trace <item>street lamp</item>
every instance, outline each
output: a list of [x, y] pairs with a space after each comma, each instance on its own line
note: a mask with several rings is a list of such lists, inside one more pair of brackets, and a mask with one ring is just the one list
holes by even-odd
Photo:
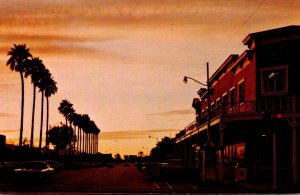
[[187, 80], [190, 79], [202, 85], [207, 86], [207, 85], [191, 77], [185, 76], [184, 77], [183, 82], [186, 83], [187, 83]]
[[[203, 145], [207, 147], [213, 147], [215, 146], [213, 142], [211, 140], [210, 129], [211, 111], [210, 107], [211, 107], [210, 99], [211, 93], [211, 85], [209, 81], [209, 63], [206, 64], [207, 68], [207, 84], [205, 84], [193, 78], [185, 76], [184, 77], [183, 81], [186, 83], [187, 83], [187, 80], [190, 79], [198, 83], [207, 87], [207, 107], [208, 111], [207, 116], [207, 142]], [[206, 173], [206, 162], [205, 155], [206, 157], [205, 147], [204, 148], [202, 158], [203, 159], [202, 168], [203, 172], [202, 177], [203, 182], [205, 181]]]
[[210, 100], [211, 92], [211, 88], [209, 80], [209, 63], [205, 64], [207, 65], [207, 84], [205, 84], [193, 78], [186, 76], [185, 75], [183, 80], [185, 84], [186, 82], [187, 84], [187, 80], [190, 79], [198, 83], [207, 87], [207, 96], [208, 94], [207, 101], [208, 105], [207, 106], [208, 110], [207, 117], [207, 141], [206, 145], [209, 146], [214, 146], [214, 145], [211, 140], [210, 131], [210, 125], [211, 111], [210, 107], [211, 105]]

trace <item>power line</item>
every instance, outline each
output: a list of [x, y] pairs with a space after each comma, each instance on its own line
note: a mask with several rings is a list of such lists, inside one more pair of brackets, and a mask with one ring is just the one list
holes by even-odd
[[246, 19], [237, 29], [233, 34], [228, 40], [228, 41], [225, 42], [220, 49], [216, 51], [212, 57], [212, 61], [213, 61], [218, 53], [222, 50], [223, 50], [226, 45], [228, 45], [228, 43], [232, 41], [232, 40], [236, 35], [250, 20], [256, 13], [259, 9], [265, 2], [267, 0], [262, 0], [261, 2]]

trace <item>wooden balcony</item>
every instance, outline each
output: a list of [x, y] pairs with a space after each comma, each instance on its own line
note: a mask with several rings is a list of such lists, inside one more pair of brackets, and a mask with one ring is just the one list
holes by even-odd
[[[250, 120], [257, 119], [262, 119], [262, 112], [267, 112], [271, 114], [271, 117], [275, 117], [276, 114], [281, 113], [283, 117], [289, 118], [296, 114], [296, 116], [300, 117], [300, 97], [282, 97], [280, 98], [265, 98], [258, 100], [239, 102], [230, 103], [226, 104], [221, 104], [211, 108], [211, 120], [222, 117], [223, 122], [224, 121]], [[197, 125], [200, 126], [207, 122], [207, 111], [201, 113], [196, 116]]]

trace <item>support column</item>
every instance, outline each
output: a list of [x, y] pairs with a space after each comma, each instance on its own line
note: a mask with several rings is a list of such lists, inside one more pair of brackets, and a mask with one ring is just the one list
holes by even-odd
[[273, 150], [273, 189], [277, 189], [277, 158], [276, 147], [277, 149], [276, 144], [276, 134], [275, 130], [272, 134]]
[[219, 174], [219, 181], [222, 183], [224, 180], [224, 148], [223, 150], [224, 146], [224, 131], [226, 124], [223, 123], [225, 122], [220, 122], [220, 149], [221, 147], [220, 152], [220, 157]]
[[296, 111], [296, 99], [297, 98], [293, 97], [293, 110], [292, 127], [292, 165], [293, 179], [293, 183], [297, 183], [298, 181], [298, 174], [297, 157], [297, 134], [296, 130], [297, 130]]
[[184, 155], [183, 153], [184, 157], [184, 167], [186, 167], [187, 161], [187, 154], [186, 141], [188, 140], [184, 139], [183, 141], [184, 149], [183, 148]]
[[205, 160], [206, 162], [206, 157], [205, 150], [203, 150], [202, 153], [202, 161], [203, 159], [202, 168], [202, 182], [205, 182], [206, 178], [206, 165]]
[[292, 127], [292, 170], [293, 182], [294, 184], [298, 182], [298, 175], [297, 154], [297, 127], [299, 126], [299, 122], [297, 125], [296, 110], [296, 97], [293, 97], [292, 102], [292, 123], [288, 118], [287, 120], [288, 124]]
[[190, 136], [189, 141], [189, 148], [188, 146], [189, 150], [189, 167], [192, 167], [193, 151], [192, 140], [192, 136]]

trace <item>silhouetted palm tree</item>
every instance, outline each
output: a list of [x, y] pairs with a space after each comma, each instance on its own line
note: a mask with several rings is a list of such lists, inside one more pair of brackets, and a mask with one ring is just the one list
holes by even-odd
[[86, 154], [87, 150], [87, 136], [88, 130], [90, 119], [89, 115], [85, 114], [83, 114], [81, 118], [82, 125], [83, 141], [83, 152], [85, 152]]
[[30, 60], [29, 60], [25, 63], [24, 72], [26, 78], [29, 76], [31, 76], [31, 81], [33, 85], [33, 104], [32, 115], [31, 134], [30, 143], [30, 147], [33, 147], [34, 143], [34, 127], [35, 109], [35, 104], [36, 92], [36, 88], [38, 84], [39, 83], [43, 72], [45, 68], [45, 67], [42, 61], [38, 58], [34, 58]]
[[49, 123], [49, 97], [57, 92], [58, 89], [56, 85], [57, 84], [54, 80], [53, 77], [51, 77], [46, 84], [45, 92], [46, 102], [47, 113], [46, 120], [46, 149], [48, 149], [48, 146], [49, 144], [47, 140], [47, 136]]
[[42, 94], [41, 95], [41, 118], [40, 131], [39, 148], [40, 149], [41, 149], [42, 143], [42, 136], [43, 128], [43, 124], [44, 104], [44, 94], [47, 84], [51, 78], [51, 74], [48, 69], [45, 68], [41, 74], [41, 78], [38, 84], [39, 90]]
[[[76, 139], [75, 140], [74, 144], [74, 148], [77, 152], [77, 156], [79, 153], [79, 149], [80, 135], [79, 130], [80, 132], [80, 119], [81, 115], [76, 113], [73, 113], [70, 120], [73, 122], [74, 128], [74, 134]], [[77, 134], [76, 131], [76, 126], [77, 128]], [[75, 145], [77, 146], [75, 149]]]
[[24, 84], [23, 71], [24, 65], [28, 59], [32, 56], [29, 51], [29, 48], [26, 48], [26, 47], [25, 43], [23, 46], [22, 44], [18, 45], [14, 44], [14, 46], [8, 53], [8, 54], [10, 57], [7, 62], [7, 64], [12, 71], [15, 71], [20, 73], [22, 88], [21, 108], [21, 114], [20, 131], [19, 142], [19, 146], [22, 146], [23, 132], [23, 128], [24, 108]]
[[72, 104], [67, 100], [62, 100], [58, 109], [60, 113], [64, 116], [66, 121], [66, 126], [67, 124], [68, 119], [70, 115], [70, 114], [75, 112], [73, 108], [73, 104]]
[[78, 134], [77, 152], [77, 155], [82, 152], [82, 126], [83, 128], [82, 121], [82, 115], [80, 114], [76, 114], [76, 116], [75, 123], [78, 129], [76, 130], [78, 130], [77, 134]]

